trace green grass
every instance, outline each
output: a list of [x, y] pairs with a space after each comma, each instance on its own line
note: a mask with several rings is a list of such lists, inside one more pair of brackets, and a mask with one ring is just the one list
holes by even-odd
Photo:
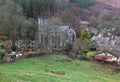
[[[0, 64], [0, 82], [120, 82], [119, 74], [115, 74], [111, 75], [103, 72], [97, 71], [94, 68], [94, 66], [100, 66], [100, 65], [88, 61], [84, 61], [78, 60], [76, 59], [71, 61], [71, 59], [65, 56], [61, 55], [51, 55], [49, 56], [48, 56], [36, 58], [22, 59], [18, 61], [10, 63], [6, 63]], [[56, 74], [58, 73], [64, 73], [62, 74]]]

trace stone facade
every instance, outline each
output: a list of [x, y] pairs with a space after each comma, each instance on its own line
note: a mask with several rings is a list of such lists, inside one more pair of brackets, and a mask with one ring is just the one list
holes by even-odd
[[38, 20], [39, 26], [38, 38], [39, 44], [44, 46], [53, 48], [53, 47], [57, 48], [61, 48], [67, 46], [67, 44], [71, 44], [75, 42], [76, 38], [76, 33], [73, 29], [68, 26], [53, 26], [45, 25], [45, 26], [42, 24], [40, 24], [44, 22], [40, 19]]

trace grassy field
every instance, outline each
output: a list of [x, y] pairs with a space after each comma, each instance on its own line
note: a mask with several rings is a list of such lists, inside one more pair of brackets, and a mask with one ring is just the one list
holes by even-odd
[[[87, 61], [77, 60], [78, 59], [72, 60], [66, 56], [60, 55], [51, 55], [43, 57], [35, 58], [22, 59], [18, 61], [10, 63], [6, 63], [0, 64], [0, 82], [120, 82], [120, 74], [110, 74], [106, 72], [102, 71], [97, 70], [100, 68], [102, 68], [104, 71], [104, 66], [103, 68], [101, 64], [100, 66], [99, 64]], [[106, 71], [106, 68], [105, 69]]]

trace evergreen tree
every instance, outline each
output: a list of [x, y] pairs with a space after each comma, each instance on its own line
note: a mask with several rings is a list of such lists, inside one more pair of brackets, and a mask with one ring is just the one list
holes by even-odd
[[80, 36], [81, 40], [88, 40], [89, 39], [89, 35], [87, 30], [85, 29], [83, 29], [81, 34], [81, 38]]
[[25, 28], [28, 23], [29, 25], [29, 23], [25, 18], [23, 15], [23, 12], [21, 7], [13, 2], [12, 0], [7, 0], [5, 4], [0, 7], [0, 34], [3, 35], [7, 36], [13, 39], [13, 41], [18, 38], [18, 34], [21, 34], [21, 37], [23, 35], [24, 36], [26, 32], [25, 33], [26, 29], [27, 28]]

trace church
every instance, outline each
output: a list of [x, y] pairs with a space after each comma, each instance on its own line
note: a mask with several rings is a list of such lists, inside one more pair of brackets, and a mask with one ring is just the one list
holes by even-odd
[[71, 27], [67, 26], [55, 26], [43, 25], [44, 21], [43, 19], [38, 19], [39, 30], [38, 33], [38, 40], [40, 45], [46, 46], [52, 48], [61, 48], [65, 47], [70, 44], [73, 44], [76, 40], [76, 33]]

